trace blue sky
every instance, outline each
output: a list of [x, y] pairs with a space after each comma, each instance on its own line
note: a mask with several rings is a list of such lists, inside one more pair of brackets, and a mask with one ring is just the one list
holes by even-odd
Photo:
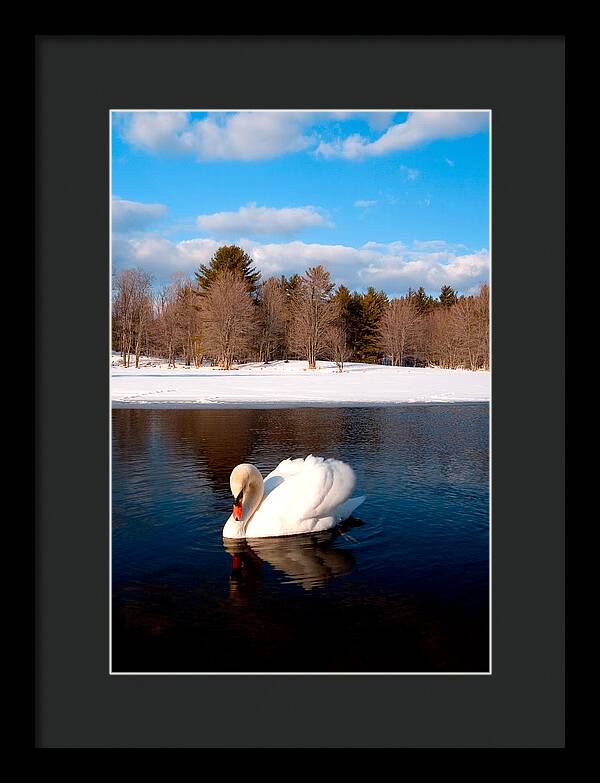
[[371, 284], [393, 296], [420, 285], [433, 294], [446, 282], [466, 294], [489, 277], [489, 132], [487, 112], [405, 112], [113, 112], [112, 119], [113, 270], [139, 265], [151, 272], [156, 286], [167, 283], [174, 272], [193, 273], [200, 263], [206, 263], [219, 244], [241, 244], [253, 257], [264, 276], [303, 272], [309, 266], [324, 262], [336, 282], [363, 291]]

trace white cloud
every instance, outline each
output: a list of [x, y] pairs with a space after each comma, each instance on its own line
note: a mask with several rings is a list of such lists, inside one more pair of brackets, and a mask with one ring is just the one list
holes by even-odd
[[406, 121], [392, 126], [374, 142], [357, 134], [328, 143], [322, 141], [317, 149], [317, 154], [326, 157], [338, 157], [353, 160], [382, 155], [414, 148], [423, 144], [440, 139], [447, 139], [470, 135], [483, 130], [488, 127], [488, 112], [454, 112], [418, 111], [410, 114]]
[[[195, 157], [198, 161], [217, 160], [234, 160], [247, 161], [267, 159], [313, 147], [320, 156], [360, 159], [413, 148], [431, 141], [469, 135], [482, 130], [488, 126], [488, 112], [451, 112], [418, 111], [411, 113], [404, 122], [391, 125], [396, 112], [311, 112], [293, 111], [212, 112], [203, 118], [195, 119], [187, 112], [115, 112], [114, 119], [123, 139], [136, 148], [148, 153]], [[333, 120], [343, 121], [363, 119], [375, 133], [385, 131], [375, 142], [358, 134], [328, 142], [320, 141], [310, 130], [310, 126]], [[454, 164], [446, 158], [448, 165]]]
[[388, 127], [392, 122], [396, 112], [369, 112], [367, 116], [367, 121], [370, 127], [374, 130], [381, 131]]
[[307, 228], [318, 227], [333, 227], [333, 224], [328, 221], [321, 210], [313, 206], [279, 208], [258, 207], [254, 202], [242, 207], [236, 212], [222, 212], [197, 216], [197, 223], [203, 230], [220, 235], [292, 235]]
[[191, 151], [191, 140], [189, 136], [189, 115], [184, 112], [136, 112], [132, 113], [115, 113], [115, 120], [123, 138], [134, 147], [153, 153], [162, 152], [170, 154], [180, 154]]
[[167, 211], [167, 206], [160, 204], [147, 204], [125, 200], [117, 197], [113, 197], [112, 202], [112, 227], [114, 231], [124, 232], [140, 230], [157, 221], [166, 215]]
[[384, 253], [384, 252], [397, 254], [406, 252], [408, 249], [406, 245], [401, 241], [396, 241], [388, 243], [382, 243], [373, 241], [369, 241], [362, 246], [362, 249], [369, 250], [375, 250]]
[[335, 268], [339, 266], [359, 264], [370, 258], [372, 251], [357, 249], [350, 246], [340, 245], [331, 245], [316, 243], [306, 243], [299, 241], [295, 241], [287, 243], [277, 243], [261, 244], [247, 243], [246, 248], [260, 266], [265, 265], [270, 269], [278, 273], [285, 273], [302, 272], [310, 266], [322, 264], [329, 267], [335, 277], [336, 272]]
[[205, 118], [193, 120], [190, 114], [182, 112], [139, 112], [116, 116], [123, 138], [131, 145], [146, 152], [158, 154], [191, 155], [200, 160], [257, 160], [270, 158], [304, 149], [315, 142], [304, 132], [315, 116], [307, 112], [259, 112], [212, 113]]
[[366, 269], [361, 271], [361, 278], [376, 286], [397, 288], [397, 283], [401, 281], [406, 287], [422, 285], [428, 290], [437, 291], [443, 284], [448, 284], [462, 292], [475, 288], [479, 283], [487, 281], [489, 274], [489, 252], [484, 248], [475, 253], [460, 255], [439, 252], [408, 254], [403, 258], [391, 257], [382, 257], [379, 263], [372, 263]]
[[400, 171], [404, 177], [408, 181], [415, 181], [419, 177], [421, 172], [417, 169], [410, 168], [404, 165], [400, 165]]
[[358, 248], [342, 245], [326, 245], [296, 241], [284, 244], [245, 244], [245, 249], [256, 260], [258, 267], [265, 270], [265, 274], [287, 274], [304, 271], [308, 266], [323, 264], [329, 268], [336, 283], [343, 276], [349, 286], [364, 289], [371, 285], [389, 290], [396, 290], [399, 282], [403, 284], [405, 289], [422, 285], [428, 290], [437, 292], [442, 284], [449, 284], [462, 291], [488, 279], [489, 269], [489, 253], [484, 248], [476, 253], [460, 255], [446, 251], [429, 252], [409, 250], [399, 241], [387, 244], [370, 242]]
[[465, 250], [467, 246], [457, 243], [450, 243], [444, 240], [434, 240], [424, 241], [414, 240], [412, 244], [413, 248], [418, 251], [422, 251], [431, 252], [438, 251], [455, 252], [459, 250]]
[[[282, 243], [262, 243], [246, 238], [237, 241], [252, 257], [264, 276], [301, 273], [308, 267], [323, 264], [328, 267], [336, 283], [343, 281], [352, 289], [364, 290], [371, 285], [389, 292], [405, 291], [423, 285], [428, 291], [436, 293], [443, 284], [450, 284], [461, 292], [471, 291], [489, 277], [489, 253], [485, 248], [473, 253], [460, 254], [444, 249], [409, 249], [401, 242], [384, 243], [370, 242], [358, 247], [294, 241]], [[201, 263], [207, 263], [221, 243], [211, 238], [197, 238], [174, 243], [157, 236], [129, 238], [119, 235], [113, 239], [113, 264], [115, 269], [140, 265], [154, 274], [156, 284], [165, 281], [176, 271], [182, 271], [191, 275]]]
[[443, 240], [435, 240], [423, 241], [413, 240], [413, 247], [418, 251], [437, 251], [444, 250], [448, 247], [447, 243]]
[[354, 202], [354, 206], [358, 208], [367, 209], [374, 206], [378, 204], [378, 200], [358, 200]]
[[191, 273], [197, 269], [200, 263], [207, 263], [215, 251], [222, 243], [212, 239], [196, 239], [175, 243], [156, 235], [148, 235], [131, 238], [123, 235], [113, 235], [112, 251], [113, 265], [114, 269], [140, 266], [154, 275], [155, 281], [159, 283], [167, 281], [173, 273], [181, 271]]

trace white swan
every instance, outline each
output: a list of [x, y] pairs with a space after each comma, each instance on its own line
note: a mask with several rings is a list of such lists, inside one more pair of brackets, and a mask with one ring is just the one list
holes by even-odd
[[356, 482], [354, 472], [350, 466], [338, 460], [321, 458], [310, 455], [304, 459], [286, 459], [264, 479], [256, 467], [248, 463], [240, 464], [231, 472], [230, 485], [234, 500], [233, 510], [223, 529], [223, 537], [231, 539], [268, 537], [292, 535], [328, 530], [348, 518], [357, 507], [365, 500], [365, 496], [350, 498]]

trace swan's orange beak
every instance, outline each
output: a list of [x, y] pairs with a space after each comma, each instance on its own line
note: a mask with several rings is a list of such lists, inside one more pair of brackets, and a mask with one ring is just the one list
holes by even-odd
[[238, 503], [234, 503], [233, 508], [233, 516], [236, 521], [241, 521], [242, 517], [242, 506], [241, 501]]

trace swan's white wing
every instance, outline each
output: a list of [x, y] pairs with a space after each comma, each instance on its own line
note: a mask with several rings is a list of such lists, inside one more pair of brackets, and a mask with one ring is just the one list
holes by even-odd
[[265, 480], [265, 495], [259, 509], [261, 517], [267, 515], [285, 522], [290, 522], [323, 517], [330, 515], [349, 498], [356, 482], [354, 472], [350, 466], [338, 460], [321, 458], [309, 455], [305, 460], [285, 460]]
[[264, 485], [263, 504], [266, 496], [283, 483], [283, 481], [299, 473], [304, 467], [304, 458], [293, 459], [289, 458], [284, 460], [272, 471], [267, 476], [264, 480]]
[[277, 476], [287, 478], [297, 474], [304, 468], [305, 461], [303, 458], [293, 459], [289, 458], [284, 460], [266, 477], [265, 482], [274, 476]]
[[362, 504], [366, 500], [366, 496], [357, 497], [351, 498], [346, 501], [338, 507], [336, 515], [343, 521], [350, 517], [356, 508]]

